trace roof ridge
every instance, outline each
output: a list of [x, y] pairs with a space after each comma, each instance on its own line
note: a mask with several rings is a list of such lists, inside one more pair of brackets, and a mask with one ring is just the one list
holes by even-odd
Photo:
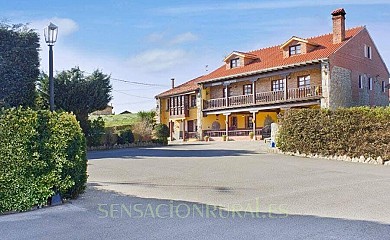
[[[307, 38], [304, 39], [309, 39], [318, 38], [333, 34], [334, 33], [330, 32], [328, 33], [323, 34], [315, 36], [314, 36]], [[365, 26], [354, 26], [356, 27], [349, 28], [344, 31], [349, 31], [364, 27]]]
[[[327, 33], [326, 33], [319, 35], [306, 38], [302, 37], [301, 37], [294, 35], [291, 37], [289, 38], [295, 37], [307, 40], [315, 38], [325, 37], [324, 36], [330, 35], [333, 33], [331, 32]], [[248, 53], [252, 53], [254, 52], [263, 50], [272, 48], [281, 46], [283, 44], [276, 44], [278, 45], [268, 46], [270, 47], [265, 47], [249, 51], [248, 52]], [[348, 31], [353, 30], [360, 28], [364, 28], [366, 26], [362, 25], [359, 25], [361, 26], [357, 26], [350, 28], [349, 28], [344, 31]]]

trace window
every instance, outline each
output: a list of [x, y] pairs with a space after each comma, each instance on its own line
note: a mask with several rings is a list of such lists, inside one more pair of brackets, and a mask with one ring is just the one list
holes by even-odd
[[310, 75], [306, 75], [308, 76], [302, 76], [298, 77], [298, 86], [299, 88], [308, 87], [310, 86]]
[[366, 58], [372, 59], [372, 50], [371, 46], [365, 45], [364, 46], [364, 53]]
[[272, 86], [271, 84], [271, 90], [274, 91], [283, 91], [284, 89], [284, 80], [282, 79], [278, 80], [275, 80], [271, 82]]
[[373, 90], [373, 78], [371, 77], [369, 77], [368, 82], [369, 90]]
[[247, 128], [252, 129], [253, 127], [253, 117], [252, 116], [248, 116], [247, 119]]
[[382, 81], [382, 92], [386, 92], [386, 86], [385, 81]]
[[244, 85], [243, 88], [243, 95], [248, 95], [252, 94], [252, 85], [250, 84], [246, 84], [248, 85]]
[[196, 107], [196, 95], [191, 95], [190, 98], [190, 107]]
[[232, 116], [231, 118], [231, 122], [230, 126], [232, 129], [236, 129], [237, 127], [237, 117], [236, 116]]
[[363, 89], [363, 76], [361, 75], [359, 75], [359, 89]]
[[170, 105], [170, 99], [167, 99], [166, 102], [166, 111], [169, 111]]
[[290, 46], [289, 49], [289, 55], [291, 56], [301, 54], [301, 45], [292, 45], [294, 46]]
[[235, 68], [239, 66], [239, 58], [234, 58], [236, 59], [232, 59], [230, 62], [230, 66], [231, 68]]

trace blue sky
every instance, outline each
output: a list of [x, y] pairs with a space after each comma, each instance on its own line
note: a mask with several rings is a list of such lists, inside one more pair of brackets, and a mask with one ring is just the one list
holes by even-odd
[[[59, 37], [54, 49], [55, 70], [69, 69], [76, 66], [87, 72], [91, 72], [97, 68], [117, 79], [154, 84], [155, 86], [137, 85], [113, 80], [114, 109], [116, 113], [126, 110], [132, 111], [149, 110], [155, 107], [155, 95], [169, 88], [171, 78], [175, 78], [177, 85], [198, 76], [205, 74], [207, 64], [210, 71], [220, 66], [224, 57], [234, 50], [248, 51], [283, 43], [293, 35], [305, 38], [331, 32], [331, 11], [342, 6], [347, 11], [346, 20], [347, 28], [366, 25], [374, 40], [385, 62], [390, 66], [390, 0], [340, 0], [314, 1], [310, 0], [254, 1], [227, 0], [221, 1], [207, 0], [189, 1], [167, 0], [163, 1], [139, 0], [70, 0], [64, 1], [0, 0], [0, 19], [13, 23], [28, 23], [42, 35], [43, 29], [50, 21], [59, 26]], [[42, 41], [41, 48], [41, 69], [47, 70], [47, 47]]]

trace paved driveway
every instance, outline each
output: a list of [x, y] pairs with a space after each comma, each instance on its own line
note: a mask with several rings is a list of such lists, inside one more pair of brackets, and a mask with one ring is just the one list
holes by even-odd
[[5, 239], [64, 239], [68, 238], [91, 239], [280, 239], [390, 239], [390, 167], [268, 154], [263, 144], [249, 142], [230, 142], [188, 143], [159, 148], [127, 149], [102, 152], [93, 152], [89, 154], [89, 186], [87, 192], [80, 198], [64, 205], [26, 213], [0, 217], [1, 233]]

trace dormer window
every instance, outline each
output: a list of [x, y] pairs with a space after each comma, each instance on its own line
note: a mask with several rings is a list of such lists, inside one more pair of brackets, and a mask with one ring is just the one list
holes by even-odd
[[301, 54], [301, 46], [299, 43], [298, 45], [294, 45], [289, 47], [289, 55], [291, 56]]
[[235, 59], [231, 59], [230, 62], [230, 68], [235, 68], [239, 66], [239, 58], [233, 58]]

